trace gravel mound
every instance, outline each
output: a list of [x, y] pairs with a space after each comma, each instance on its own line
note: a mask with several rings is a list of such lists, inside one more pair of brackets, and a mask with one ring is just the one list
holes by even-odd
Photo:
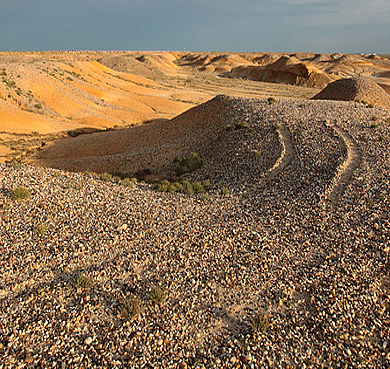
[[[265, 100], [251, 100], [221, 96], [179, 118], [202, 122], [210, 138], [187, 132], [204, 165], [187, 176], [195, 180], [208, 177], [211, 183], [206, 193], [160, 193], [150, 184], [138, 183], [130, 187], [120, 183], [103, 181], [92, 175], [24, 165], [0, 165], [0, 368], [305, 368], [385, 368], [390, 366], [390, 246], [390, 128], [389, 111], [352, 102], [278, 100], [272, 104]], [[14, 190], [18, 187], [28, 188], [30, 196], [16, 201]], [[157, 285], [167, 293], [166, 301], [155, 301]], [[325, 198], [338, 185], [337, 199]], [[253, 327], [255, 317], [260, 317], [257, 332]], [[359, 161], [349, 151], [351, 146], [359, 155]], [[338, 171], [349, 170], [347, 177]], [[377, 117], [373, 127], [372, 114]]]
[[318, 94], [313, 97], [312, 100], [330, 100], [353, 101], [358, 100], [367, 102], [386, 109], [390, 109], [390, 97], [383, 88], [376, 83], [366, 78], [358, 77], [351, 78], [347, 78], [338, 80], [331, 83]]

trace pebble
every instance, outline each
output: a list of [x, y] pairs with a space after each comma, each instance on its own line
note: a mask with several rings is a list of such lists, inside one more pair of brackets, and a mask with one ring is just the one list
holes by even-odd
[[[387, 248], [389, 244], [390, 171], [389, 112], [378, 108], [368, 109], [356, 103], [321, 101], [310, 102], [279, 100], [271, 105], [266, 101], [221, 96], [197, 110], [208, 136], [193, 135], [193, 145], [188, 150], [199, 152], [204, 167], [186, 176], [194, 181], [209, 177], [211, 183], [206, 199], [200, 194], [159, 193], [150, 185], [140, 183], [130, 187], [104, 182], [94, 176], [26, 165], [15, 168], [8, 164], [0, 164], [0, 204], [10, 205], [0, 209], [0, 356], [5, 363], [14, 362], [30, 349], [43, 367], [120, 367], [177, 367], [180, 362], [188, 366], [232, 368], [244, 364], [248, 367], [318, 367], [384, 367], [388, 366], [389, 319], [388, 298], [390, 286]], [[143, 307], [130, 322], [124, 313], [124, 301], [137, 295]], [[266, 316], [270, 324], [266, 331], [252, 334], [250, 322], [258, 313]], [[17, 185], [29, 188], [32, 195], [26, 200], [12, 201], [11, 192]], [[343, 176], [350, 152], [344, 137], [350, 139], [360, 156]], [[167, 299], [159, 304], [153, 303], [150, 293], [156, 285], [167, 291]], [[74, 285], [74, 277], [80, 273], [94, 281], [89, 288]], [[246, 119], [253, 136], [245, 135], [245, 129], [226, 130], [227, 123], [233, 127]], [[336, 201], [327, 201], [325, 195], [336, 182], [340, 189]], [[35, 230], [38, 224], [47, 224], [48, 232], [38, 236]], [[378, 117], [379, 126], [374, 129], [369, 126], [372, 113]], [[66, 186], [70, 182], [83, 184], [78, 188]], [[229, 188], [229, 194], [221, 195], [221, 187]], [[276, 123], [282, 126], [279, 135]]]

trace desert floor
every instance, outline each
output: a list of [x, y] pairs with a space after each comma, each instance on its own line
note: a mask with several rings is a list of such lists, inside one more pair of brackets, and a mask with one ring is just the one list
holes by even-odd
[[[301, 84], [317, 84], [359, 74], [386, 87], [388, 61], [377, 56], [299, 54], [287, 56], [272, 54], [89, 53], [0, 53], [0, 71], [4, 71], [0, 105], [2, 152], [5, 162], [0, 165], [0, 368], [354, 368], [385, 368], [390, 366], [390, 219], [390, 111], [370, 101], [309, 100], [323, 88]], [[297, 85], [246, 79], [282, 79], [291, 84], [293, 72], [300, 76], [305, 70], [314, 70], [312, 79], [295, 78]]]

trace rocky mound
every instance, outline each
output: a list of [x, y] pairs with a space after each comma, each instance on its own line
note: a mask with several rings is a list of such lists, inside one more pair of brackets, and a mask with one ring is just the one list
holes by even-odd
[[245, 78], [266, 82], [271, 82], [289, 84], [297, 86], [303, 86], [315, 88], [323, 88], [329, 83], [333, 81], [332, 77], [323, 72], [310, 63], [304, 62], [300, 62], [296, 57], [282, 56], [275, 62], [265, 67], [259, 66], [241, 66], [234, 68], [229, 72], [224, 74], [224, 76]]
[[350, 101], [361, 100], [386, 109], [390, 109], [390, 97], [383, 88], [376, 83], [366, 78], [358, 77], [348, 78], [337, 80], [331, 83], [318, 94], [311, 99], [316, 100], [320, 99], [325, 100], [333, 100]]

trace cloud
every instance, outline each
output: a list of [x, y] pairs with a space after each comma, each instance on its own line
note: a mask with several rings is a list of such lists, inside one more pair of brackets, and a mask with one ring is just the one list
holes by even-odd
[[[90, 49], [137, 49], [206, 50], [245, 51], [255, 50], [274, 51], [297, 51], [315, 46], [319, 49], [323, 46], [322, 52], [329, 50], [329, 44], [336, 48], [345, 46], [345, 40], [349, 40], [348, 44], [368, 49], [371, 45], [378, 45], [378, 35], [389, 29], [390, 15], [390, 0], [373, 0], [369, 3], [364, 0], [331, 0], [327, 1], [311, 0], [243, 0], [239, 2], [235, 0], [102, 0], [11, 0], [0, 0], [0, 49], [7, 50]], [[367, 33], [363, 38], [359, 33], [363, 26]], [[388, 47], [385, 40], [382, 47]]]

